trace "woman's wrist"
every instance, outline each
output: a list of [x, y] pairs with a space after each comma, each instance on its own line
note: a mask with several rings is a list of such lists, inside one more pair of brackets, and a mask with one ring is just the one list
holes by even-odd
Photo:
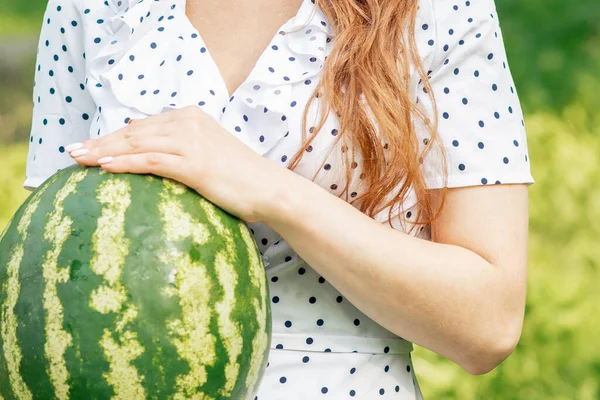
[[266, 181], [267, 187], [262, 193], [259, 200], [259, 204], [255, 207], [256, 213], [256, 221], [268, 225], [272, 225], [286, 223], [294, 219], [294, 213], [299, 211], [297, 204], [302, 203], [299, 199], [303, 196], [305, 185], [308, 181], [301, 176], [285, 168], [276, 165], [266, 159], [264, 160], [269, 164], [269, 175], [272, 178]]

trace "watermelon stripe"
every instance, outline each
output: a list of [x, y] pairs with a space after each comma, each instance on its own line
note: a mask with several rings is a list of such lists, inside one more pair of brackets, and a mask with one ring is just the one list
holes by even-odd
[[[63, 204], [65, 214], [74, 220], [70, 236], [64, 244], [59, 259], [59, 265], [69, 267], [70, 278], [69, 283], [58, 285], [58, 295], [63, 306], [64, 318], [63, 326], [72, 336], [72, 345], [65, 351], [65, 360], [69, 373], [69, 399], [97, 398], [109, 399], [115, 395], [113, 388], [105, 382], [103, 374], [109, 371], [109, 363], [101, 348], [100, 343], [105, 327], [114, 327], [116, 316], [112, 314], [102, 314], [89, 307], [91, 293], [103, 284], [103, 277], [94, 273], [91, 269], [90, 262], [94, 255], [92, 238], [96, 231], [103, 207], [96, 199], [96, 190], [101, 183], [111, 178], [99, 176], [98, 169], [90, 168], [86, 177], [77, 187], [76, 193], [68, 197]], [[52, 398], [51, 392], [44, 395], [38, 394], [37, 388], [31, 387], [38, 398]], [[37, 327], [33, 326], [28, 330], [33, 330]], [[65, 174], [65, 181], [69, 174]]]
[[[31, 223], [33, 214], [38, 208], [40, 201], [40, 196], [45, 191], [45, 187], [36, 193], [22, 215], [17, 228], [19, 238], [17, 247], [13, 250], [12, 255], [8, 263], [7, 268], [8, 279], [3, 289], [7, 296], [4, 303], [1, 308], [0, 332], [3, 342], [3, 353], [6, 360], [11, 388], [15, 396], [20, 399], [32, 400], [32, 394], [20, 374], [19, 370], [21, 362], [23, 356], [17, 340], [17, 330], [18, 322], [14, 311], [20, 293], [19, 270], [24, 254], [24, 243], [27, 238], [27, 231]], [[5, 234], [8, 228], [6, 228], [2, 236]]]
[[102, 214], [98, 220], [97, 228], [92, 238], [93, 248], [93, 257], [90, 263], [90, 267], [94, 273], [104, 278], [104, 284], [93, 292], [90, 299], [90, 307], [103, 314], [119, 312], [126, 300], [127, 295], [124, 288], [120, 285], [119, 280], [124, 266], [125, 258], [128, 252], [129, 242], [124, 236], [125, 213], [130, 203], [129, 185], [125, 182], [120, 180], [112, 180], [103, 182], [96, 191], [97, 201], [103, 206]]
[[[25, 253], [19, 269], [20, 281], [20, 294], [14, 311], [18, 318], [17, 337], [23, 356], [20, 365], [20, 375], [36, 398], [53, 398], [55, 391], [48, 372], [49, 362], [45, 352], [46, 335], [45, 328], [44, 292], [46, 283], [43, 278], [43, 265], [46, 253], [54, 244], [44, 239], [45, 228], [49, 217], [54, 209], [54, 198], [60, 189], [68, 179], [68, 176], [55, 176], [50, 178], [33, 193], [28, 198], [13, 218], [13, 223], [0, 247], [0, 252], [5, 254], [4, 258], [0, 256], [1, 270], [7, 271], [9, 251], [21, 242], [24, 247]], [[27, 239], [22, 242], [17, 230], [19, 222], [30, 202], [35, 201], [39, 195], [40, 201], [39, 205], [33, 214], [30, 226], [27, 230]], [[5, 369], [5, 391], [10, 389], [8, 370]], [[1, 392], [6, 399], [15, 399], [16, 395], [5, 392]], [[0, 280], [6, 283], [8, 278], [8, 274], [0, 272]], [[5, 361], [4, 357], [0, 356], [0, 361]], [[0, 373], [4, 369], [0, 365]], [[4, 247], [5, 243], [10, 245]]]
[[163, 226], [158, 209], [160, 202], [158, 196], [163, 190], [162, 178], [129, 174], [126, 178], [131, 185], [131, 204], [125, 216], [125, 236], [130, 242], [129, 253], [125, 261], [125, 268], [120, 281], [128, 290], [128, 296], [138, 309], [138, 317], [129, 328], [135, 332], [144, 352], [133, 363], [144, 377], [142, 382], [148, 399], [171, 399], [176, 392], [175, 377], [188, 371], [187, 362], [180, 358], [171, 341], [166, 323], [168, 319], [177, 318], [182, 314], [177, 297], [166, 295], [162, 290], [173, 285], [165, 285], [173, 266], [160, 262], [160, 256], [165, 249]]
[[193, 242], [199, 245], [206, 243], [210, 236], [208, 228], [193, 218], [190, 214], [184, 212], [181, 203], [175, 200], [177, 195], [181, 195], [185, 193], [185, 189], [182, 185], [169, 180], [164, 180], [166, 191], [173, 195], [163, 192], [161, 194], [163, 201], [159, 206], [165, 226], [164, 227], [166, 236], [166, 240], [174, 242], [191, 238]]
[[[145, 392], [141, 382], [142, 377], [139, 377], [136, 368], [131, 365], [131, 361], [137, 358], [143, 353], [143, 349], [137, 340], [137, 336], [132, 332], [128, 330], [121, 334], [119, 342], [115, 341], [110, 331], [105, 328], [100, 344], [110, 364], [110, 372], [104, 374], [106, 380], [114, 389], [116, 393], [115, 399], [145, 398]], [[134, 318], [138, 313], [133, 313]]]
[[92, 239], [94, 255], [90, 263], [90, 267], [94, 273], [104, 278], [103, 285], [93, 291], [90, 300], [90, 307], [103, 314], [118, 313], [125, 307], [125, 311], [118, 315], [115, 329], [116, 341], [111, 330], [105, 328], [100, 344], [109, 363], [109, 371], [103, 374], [106, 380], [113, 388], [116, 398], [126, 399], [145, 398], [145, 391], [141, 382], [143, 378], [131, 363], [143, 353], [143, 349], [139, 342], [135, 333], [129, 330], [125, 330], [126, 325], [133, 321], [137, 316], [138, 312], [136, 306], [127, 303], [127, 293], [120, 281], [129, 247], [129, 242], [125, 237], [125, 216], [127, 209], [131, 203], [130, 192], [130, 186], [126, 181], [114, 179], [106, 181], [99, 186], [96, 192], [96, 199], [102, 206], [102, 214], [98, 220], [98, 224]]
[[63, 204], [66, 197], [75, 192], [77, 184], [86, 176], [88, 170], [81, 170], [72, 174], [66, 183], [58, 192], [53, 203], [55, 209], [50, 213], [45, 229], [44, 238], [53, 245], [46, 255], [42, 267], [45, 284], [43, 297], [46, 314], [45, 325], [46, 342], [44, 348], [49, 364], [49, 371], [50, 379], [55, 390], [55, 395], [59, 400], [68, 399], [69, 395], [69, 387], [67, 383], [69, 376], [64, 357], [65, 352], [72, 342], [72, 335], [63, 329], [62, 322], [64, 318], [63, 311], [57, 292], [57, 284], [67, 282], [69, 278], [69, 268], [59, 268], [58, 260], [63, 244], [69, 235], [71, 226], [73, 221], [68, 217], [63, 216]]
[[22, 358], [22, 353], [17, 340], [17, 330], [18, 322], [14, 310], [20, 292], [19, 275], [19, 267], [23, 258], [24, 252], [24, 248], [23, 244], [19, 244], [13, 252], [10, 260], [7, 266], [8, 280], [3, 289], [7, 293], [6, 301], [2, 307], [0, 332], [2, 337], [4, 354], [8, 370], [11, 388], [16, 397], [20, 399], [32, 399], [32, 394], [19, 373], [19, 369]]
[[20, 399], [32, 399], [32, 394], [24, 381], [20, 375], [19, 370], [22, 357], [22, 353], [17, 340], [17, 330], [18, 322], [14, 311], [20, 291], [19, 276], [19, 267], [22, 261], [24, 254], [24, 247], [20, 243], [13, 252], [10, 260], [7, 266], [8, 280], [3, 288], [6, 294], [6, 301], [2, 307], [0, 333], [2, 337], [4, 354], [7, 366], [11, 388], [16, 397]]
[[230, 229], [225, 227], [223, 223], [216, 213], [214, 207], [204, 199], [201, 199], [200, 203], [208, 219], [210, 225], [216, 229], [219, 236], [225, 239], [225, 250], [219, 251], [215, 259], [215, 266], [218, 278], [224, 292], [223, 300], [216, 304], [215, 308], [218, 314], [219, 332], [221, 343], [225, 348], [229, 359], [225, 367], [225, 374], [226, 382], [224, 387], [220, 392], [220, 396], [230, 396], [234, 388], [240, 372], [240, 366], [237, 360], [243, 349], [243, 340], [240, 328], [232, 321], [231, 316], [235, 306], [236, 301], [235, 290], [238, 282], [238, 278], [235, 267], [236, 259], [235, 245], [232, 237], [232, 233]]
[[[267, 330], [267, 294], [268, 296], [266, 278], [263, 265], [256, 251], [248, 251], [250, 268], [249, 269], [251, 282], [254, 286], [260, 289], [261, 300], [253, 299], [253, 305], [256, 311], [258, 327], [256, 335], [252, 341], [252, 353], [256, 355], [263, 354], [268, 350], [269, 344], [269, 336]], [[249, 387], [252, 385], [258, 386], [260, 382], [259, 375], [263, 366], [261, 357], [255, 356], [250, 362], [250, 370], [246, 378], [246, 386], [252, 394], [256, 391], [256, 387]], [[256, 249], [256, 243], [250, 233], [246, 225], [240, 221], [239, 224], [240, 231], [248, 249]]]
[[[172, 341], [180, 357], [187, 361], [189, 368], [189, 373], [177, 375], [176, 382], [178, 391], [173, 399], [200, 398], [207, 400], [211, 398], [205, 394], [199, 393], [197, 388], [204, 385], [208, 379], [206, 365], [213, 365], [216, 360], [216, 338], [211, 333], [209, 328], [212, 311], [210, 305], [210, 295], [213, 283], [207, 272], [206, 266], [192, 260], [189, 254], [184, 253], [177, 249], [172, 249], [161, 256], [163, 262], [174, 266], [175, 273], [173, 278], [176, 284], [171, 288], [172, 294], [177, 294], [182, 312], [181, 319], [173, 319], [167, 322], [170, 335], [174, 336]], [[166, 188], [161, 194], [161, 201], [159, 208], [164, 225], [164, 232], [167, 240], [173, 242], [191, 238], [194, 243], [199, 245], [205, 243], [209, 238], [209, 231], [207, 227], [188, 214], [184, 212], [177, 195], [185, 193], [184, 189], [171, 181], [165, 181]]]

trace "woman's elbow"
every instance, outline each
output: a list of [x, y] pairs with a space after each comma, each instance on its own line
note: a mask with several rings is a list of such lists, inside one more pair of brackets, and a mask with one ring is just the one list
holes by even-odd
[[523, 318], [516, 318], [513, 322], [504, 324], [500, 327], [496, 327], [491, 334], [487, 335], [487, 340], [479, 340], [480, 346], [472, 346], [469, 357], [460, 366], [467, 372], [472, 375], [481, 375], [489, 373], [493, 370], [512, 354], [519, 342], [522, 330], [523, 322]]

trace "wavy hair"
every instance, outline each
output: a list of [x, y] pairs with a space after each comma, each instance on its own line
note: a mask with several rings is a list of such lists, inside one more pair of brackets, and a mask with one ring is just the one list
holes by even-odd
[[[426, 188], [421, 165], [425, 157], [440, 139], [437, 130], [437, 112], [433, 116], [433, 122], [410, 98], [410, 67], [415, 68], [435, 108], [435, 100], [415, 42], [415, 26], [419, 0], [314, 0], [316, 4], [328, 18], [336, 34], [333, 47], [323, 66], [322, 77], [304, 110], [302, 128], [304, 145], [291, 159], [287, 169], [295, 168], [324, 124], [332, 109], [339, 119], [340, 127], [335, 143], [342, 139], [343, 164], [346, 168], [346, 184], [341, 194], [352, 204], [358, 201], [360, 211], [372, 218], [389, 206], [388, 221], [390, 225], [395, 206], [401, 206], [412, 187], [417, 199], [417, 215], [412, 221], [414, 226], [430, 224], [440, 213], [446, 198], [446, 188], [442, 190], [443, 198], [437, 214], [433, 208], [431, 193]], [[359, 178], [368, 190], [357, 197], [355, 192], [348, 200], [348, 189], [357, 164], [354, 158], [354, 148], [358, 148], [365, 162]], [[317, 97], [322, 101], [323, 111], [317, 125], [308, 129], [312, 135], [307, 141], [306, 136], [308, 108]], [[430, 138], [424, 140], [424, 149], [421, 155], [414, 122], [420, 122], [430, 132]], [[443, 177], [447, 177], [447, 167], [444, 149], [441, 145]]]

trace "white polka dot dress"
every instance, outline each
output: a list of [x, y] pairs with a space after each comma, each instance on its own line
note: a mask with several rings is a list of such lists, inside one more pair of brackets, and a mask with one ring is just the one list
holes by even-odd
[[[74, 162], [64, 150], [68, 144], [106, 135], [126, 125], [130, 120], [196, 104], [242, 142], [276, 164], [285, 168], [301, 144], [302, 111], [317, 83], [326, 58], [336, 40], [331, 24], [311, 0], [303, 0], [297, 14], [280, 27], [243, 84], [231, 94], [200, 35], [185, 15], [185, 0], [49, 0], [39, 41], [33, 98], [34, 106], [25, 187], [36, 188], [51, 175]], [[300, 258], [279, 234], [262, 223], [249, 224], [265, 262], [271, 296], [273, 336], [268, 364], [256, 400], [357, 399], [422, 399], [411, 359], [412, 344], [384, 329], [352, 305], [345, 297]], [[417, 44], [437, 101], [440, 134], [448, 157], [448, 187], [512, 183], [534, 183], [530, 168], [522, 111], [509, 69], [493, 0], [421, 0], [416, 27]], [[317, 173], [316, 183], [338, 196], [345, 185], [339, 145], [333, 146], [340, 124], [332, 113], [294, 172], [310, 179]], [[394, 212], [403, 218], [392, 220], [394, 229], [408, 232], [416, 208], [413, 194]], [[443, 187], [443, 177], [439, 176], [439, 159], [432, 151], [422, 166], [429, 189]], [[431, 101], [414, 70], [411, 79], [411, 96], [426, 113], [434, 113]], [[310, 107], [308, 123], [319, 121], [319, 100]], [[352, 178], [348, 201], [360, 194], [362, 187]], [[427, 130], [418, 127], [419, 142], [424, 145], [429, 140]], [[359, 156], [354, 167], [356, 177], [360, 175], [362, 161]], [[419, 237], [430, 240], [428, 228], [417, 231]], [[374, 218], [387, 223], [387, 209]]]

